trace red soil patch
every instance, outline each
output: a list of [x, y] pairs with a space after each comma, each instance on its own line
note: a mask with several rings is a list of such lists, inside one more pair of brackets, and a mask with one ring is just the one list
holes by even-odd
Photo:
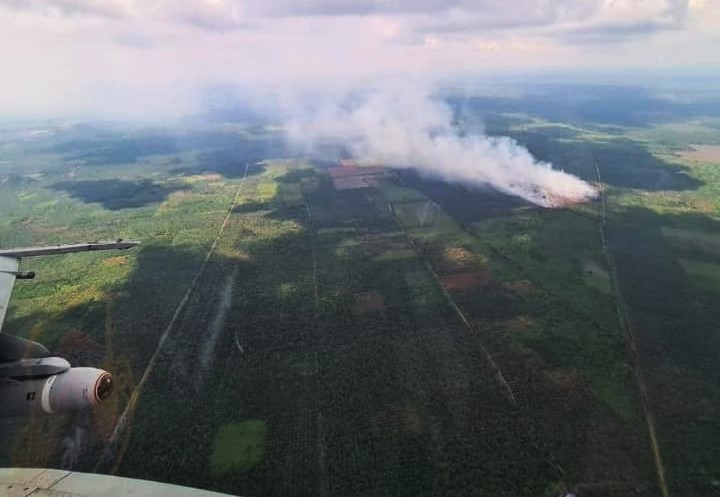
[[545, 206], [549, 208], [560, 208], [580, 204], [587, 202], [592, 199], [582, 196], [573, 197], [571, 196], [565, 196], [557, 194], [551, 194], [549, 193], [543, 196], [546, 205]]
[[353, 307], [353, 311], [358, 314], [375, 313], [379, 313], [384, 312], [386, 308], [383, 297], [378, 292], [367, 292], [356, 295], [356, 299]]
[[680, 154], [684, 158], [699, 162], [720, 163], [720, 146], [712, 145], [693, 145], [691, 150]]
[[354, 160], [349, 159], [339, 160], [338, 166], [329, 169], [328, 172], [332, 179], [336, 189], [341, 190], [353, 189], [370, 187], [376, 184], [377, 179], [388, 176], [388, 170], [384, 168], [375, 166], [358, 166]]
[[695, 198], [690, 200], [693, 205], [695, 210], [700, 211], [704, 213], [715, 213], [715, 201], [705, 198]]
[[359, 176], [372, 176], [383, 175], [387, 172], [385, 168], [370, 166], [366, 167], [360, 166], [339, 166], [331, 168], [328, 170], [331, 177], [335, 178]]
[[472, 272], [457, 273], [441, 277], [441, 282], [444, 288], [449, 291], [460, 290], [464, 290], [472, 287], [488, 285], [493, 282], [492, 276], [486, 271], [470, 271]]
[[210, 173], [212, 174], [204, 174], [200, 176], [203, 179], [209, 182], [216, 182], [221, 180], [222, 176], [220, 174], [214, 173]]
[[482, 265], [482, 264], [479, 258], [474, 252], [462, 247], [448, 247], [443, 252], [440, 264], [440, 271], [456, 272], [469, 271]]

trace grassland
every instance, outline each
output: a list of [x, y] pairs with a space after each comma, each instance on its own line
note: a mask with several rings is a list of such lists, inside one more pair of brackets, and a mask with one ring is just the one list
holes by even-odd
[[[538, 157], [594, 182], [598, 165], [607, 194], [607, 257], [600, 242], [601, 204], [594, 203], [561, 210], [543, 210], [489, 191], [470, 190], [397, 172], [370, 188], [336, 191], [324, 164], [284, 157], [272, 132], [232, 128], [175, 135], [157, 131], [67, 130], [32, 141], [9, 141], [0, 153], [0, 245], [7, 246], [118, 237], [143, 239], [143, 246], [123, 254], [88, 254], [25, 262], [40, 273], [35, 283], [18, 282], [7, 330], [42, 341], [80, 365], [100, 365], [115, 372], [119, 394], [92, 413], [0, 422], [0, 435], [14, 442], [0, 449], [1, 464], [62, 466], [178, 483], [251, 496], [276, 495], [472, 495], [555, 496], [571, 490], [582, 496], [659, 496], [658, 481], [628, 342], [618, 319], [618, 303], [632, 328], [671, 496], [711, 496], [717, 491], [720, 393], [716, 325], [720, 320], [720, 229], [716, 194], [720, 185], [714, 163], [685, 153], [691, 144], [711, 144], [712, 127], [704, 120], [658, 124], [567, 119], [537, 109], [536, 114], [502, 113], [474, 101], [472, 111], [484, 116], [488, 133], [514, 136]], [[131, 420], [118, 438], [111, 435], [122, 412]], [[227, 223], [214, 250], [208, 252], [226, 215]], [[185, 305], [177, 308], [193, 281], [197, 281]], [[153, 362], [140, 391], [135, 387]]]

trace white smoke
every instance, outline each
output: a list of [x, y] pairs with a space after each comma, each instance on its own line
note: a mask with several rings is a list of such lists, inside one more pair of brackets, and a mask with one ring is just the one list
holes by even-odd
[[461, 136], [453, 126], [453, 114], [448, 105], [430, 97], [430, 92], [413, 90], [407, 87], [366, 93], [347, 105], [330, 105], [306, 117], [290, 120], [285, 128], [290, 143], [309, 155], [322, 156], [329, 147], [346, 149], [355, 159], [397, 168], [414, 168], [424, 175], [472, 186], [489, 186], [507, 194], [521, 197], [535, 204], [548, 207], [585, 201], [596, 196], [597, 192], [592, 186], [576, 177], [553, 168], [550, 164], [536, 160], [529, 151], [509, 137], [491, 137], [481, 134]]

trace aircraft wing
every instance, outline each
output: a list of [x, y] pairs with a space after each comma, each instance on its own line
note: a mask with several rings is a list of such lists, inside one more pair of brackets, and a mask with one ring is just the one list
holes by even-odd
[[112, 241], [88, 242], [79, 244], [7, 249], [0, 250], [0, 333], [2, 333], [2, 327], [19, 266], [20, 258], [64, 254], [89, 251], [117, 249], [122, 250], [136, 246], [141, 242], [119, 239]]
[[12, 292], [20, 262], [19, 258], [0, 255], [0, 334], [2, 331], [2, 327], [7, 311], [8, 306]]
[[37, 468], [0, 468], [0, 495], [21, 496], [41, 495], [75, 497], [231, 497], [230, 495], [199, 489], [157, 482], [120, 477], [108, 475], [83, 473], [61, 470]]

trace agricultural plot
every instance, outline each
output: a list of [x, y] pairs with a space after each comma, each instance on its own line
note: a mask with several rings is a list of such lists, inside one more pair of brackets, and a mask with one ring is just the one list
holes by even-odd
[[[633, 485], [651, 490], [647, 456], [632, 447], [644, 439], [620, 334], [608, 299], [600, 299], [589, 290], [586, 303], [577, 294], [573, 299], [551, 284], [560, 271], [572, 272], [566, 268], [549, 266], [546, 260], [532, 268], [528, 245], [537, 246], [536, 234], [543, 225], [541, 219], [528, 219], [513, 226], [501, 218], [465, 225], [451, 218], [438, 207], [434, 218], [421, 223], [407, 214], [414, 209], [397, 208], [411, 238], [416, 240], [449, 296], [469, 322], [469, 331], [489, 352], [512, 392], [516, 411], [533, 414], [523, 416], [565, 478], [577, 486], [589, 486], [604, 492], [618, 491], [612, 486]], [[567, 440], [560, 436], [566, 423], [573, 423]], [[587, 437], [584, 446], [577, 446], [577, 433]], [[595, 298], [595, 310], [583, 307]], [[597, 455], [587, 460], [584, 456], [589, 449]], [[573, 385], [571, 391], [563, 389], [562, 384]], [[521, 237], [508, 230], [523, 230]], [[588, 251], [598, 242], [588, 241]], [[508, 247], [495, 244], [501, 241], [510, 243]], [[398, 186], [390, 186], [397, 198]], [[540, 217], [538, 212], [528, 214], [522, 216]], [[607, 318], [606, 329], [599, 321]], [[427, 228], [436, 235], [427, 237]], [[617, 443], [621, 439], [635, 443]], [[439, 201], [447, 197], [440, 193]]]
[[[493, 113], [487, 117], [487, 132], [513, 136], [539, 157], [593, 182], [600, 171], [606, 194], [605, 225], [601, 201], [559, 210], [543, 210], [497, 193], [427, 180], [412, 173], [351, 162], [325, 164], [286, 158], [273, 132], [232, 127], [182, 135], [95, 132], [14, 144], [0, 155], [0, 245], [11, 246], [115, 237], [141, 238], [143, 246], [124, 254], [86, 254], [31, 262], [39, 276], [35, 284], [18, 283], [6, 329], [41, 341], [79, 365], [98, 365], [114, 371], [118, 393], [95, 411], [70, 416], [0, 421], [2, 465], [67, 467], [177, 483], [248, 496], [493, 495], [553, 497], [571, 491], [580, 496], [656, 496], [661, 490], [646, 421], [652, 413], [669, 495], [714, 496], [720, 476], [717, 457], [719, 392], [716, 329], [720, 291], [720, 238], [715, 193], [720, 186], [713, 163], [704, 155], [682, 156], [690, 143], [679, 125], [628, 129], [628, 122], [561, 120], [539, 106], [535, 115]], [[642, 397], [635, 372], [639, 370], [647, 390]], [[625, 322], [632, 332], [636, 356], [629, 345]]]

